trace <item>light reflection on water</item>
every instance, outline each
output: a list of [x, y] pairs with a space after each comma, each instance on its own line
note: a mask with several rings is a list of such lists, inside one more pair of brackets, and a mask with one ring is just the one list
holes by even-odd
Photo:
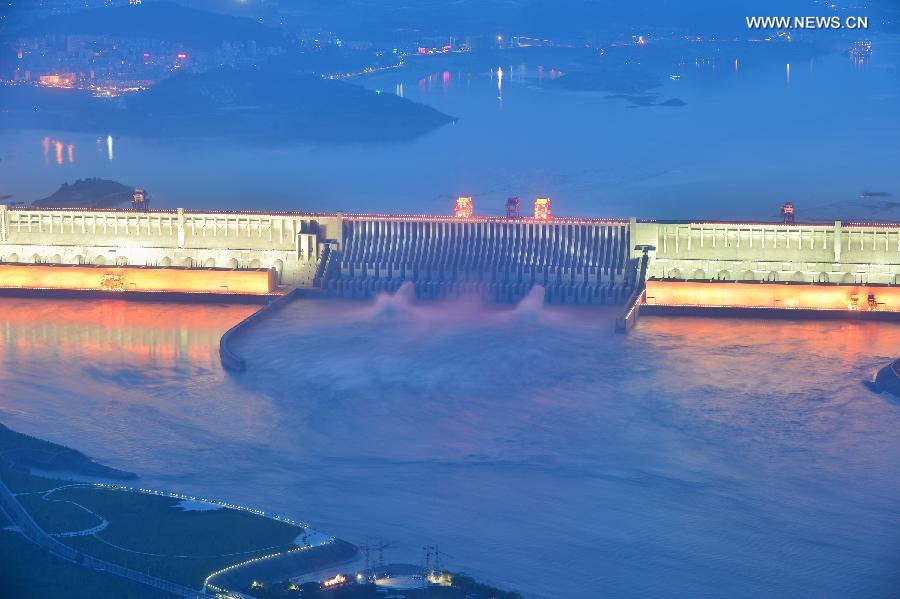
[[50, 165], [51, 147], [55, 157], [54, 162], [58, 165], [64, 165], [64, 150], [69, 163], [75, 163], [74, 153], [75, 144], [67, 144], [57, 138], [52, 140], [48, 137], [44, 136], [41, 141], [43, 152], [43, 161], [45, 165]]
[[514, 309], [488, 309], [471, 302], [417, 305], [402, 294], [368, 303], [299, 301], [264, 322], [236, 348], [249, 359], [250, 370], [237, 378], [223, 373], [216, 359], [218, 335], [253, 307], [0, 300], [0, 419], [16, 429], [74, 446], [113, 466], [136, 470], [147, 486], [214, 496], [298, 516], [352, 541], [383, 539], [398, 544], [386, 557], [420, 562], [420, 546], [438, 542], [453, 567], [541, 597], [590, 597], [598, 595], [877, 596], [896, 588], [900, 538], [896, 500], [900, 485], [900, 402], [870, 393], [859, 382], [900, 348], [900, 327], [894, 324], [645, 318], [629, 337], [611, 334], [613, 310], [542, 307], [536, 300]]

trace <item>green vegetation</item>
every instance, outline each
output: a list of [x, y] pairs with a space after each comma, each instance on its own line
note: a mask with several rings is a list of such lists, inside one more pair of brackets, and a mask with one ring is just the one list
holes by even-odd
[[[8, 430], [0, 424], [0, 477], [45, 533], [56, 533], [88, 530], [107, 520], [107, 527], [88, 536], [58, 537], [61, 542], [85, 554], [199, 590], [208, 575], [233, 564], [297, 547], [293, 541], [304, 532], [301, 527], [236, 509], [184, 510], [176, 498], [51, 479], [32, 475], [25, 464], [38, 463], [42, 468], [62, 454], [66, 467], [83, 467], [96, 471], [108, 471], [81, 453]], [[14, 532], [1, 529], [9, 524], [0, 512], [0, 597], [68, 597], [78, 599], [92, 597], [142, 598], [165, 596], [160, 591], [60, 560]], [[446, 573], [441, 578], [450, 585], [403, 591], [392, 589], [393, 596], [406, 599], [520, 599], [520, 595], [494, 589], [465, 576]], [[383, 597], [374, 584], [349, 584], [342, 588], [322, 590], [316, 582], [299, 586], [285, 582], [277, 584], [255, 584], [245, 592], [258, 598], [291, 597], [320, 597], [332, 599], [373, 599]], [[357, 551], [351, 544], [339, 540], [322, 554], [308, 558], [329, 561], [346, 560], [346, 551]]]
[[149, 553], [191, 555], [218, 555], [262, 549], [290, 546], [295, 538], [303, 532], [302, 528], [247, 512], [225, 508], [206, 511], [186, 511], [178, 507], [180, 500], [167, 497], [92, 487], [70, 487], [53, 494], [52, 498], [73, 501], [106, 518], [110, 524], [100, 535], [105, 541], [137, 551]]
[[[244, 556], [218, 557], [197, 557], [199, 558], [144, 555], [121, 550], [104, 542], [98, 535], [60, 539], [70, 546], [95, 557], [193, 588], [199, 589], [208, 574], [241, 560]], [[255, 555], [251, 553], [248, 557]]]
[[157, 599], [168, 596], [163, 592], [104, 573], [97, 572], [62, 561], [46, 554], [15, 532], [0, 530], [0, 563], [2, 567], [0, 574], [0, 597], [26, 597], [37, 599], [65, 597], [69, 599], [94, 599], [100, 597], [114, 597], [118, 599]]
[[[54, 463], [66, 471], [119, 472], [97, 464], [79, 452], [14, 432], [0, 424], [0, 479], [17, 495], [17, 499], [44, 531], [50, 534], [91, 529], [106, 520], [109, 526], [92, 535], [58, 538], [64, 543], [86, 554], [194, 588], [200, 588], [208, 574], [235, 563], [295, 547], [293, 541], [304, 532], [301, 527], [235, 509], [183, 510], [175, 498], [99, 487], [32, 475], [28, 469], [36, 465], [43, 470]], [[15, 580], [6, 581], [7, 564], [2, 562], [2, 583], [12, 589], [26, 588], [41, 569], [38, 564]], [[78, 580], [79, 572], [89, 579], [91, 572], [64, 564], [61, 581]], [[110, 588], [109, 592], [99, 592], [94, 591], [83, 596], [140, 596]], [[36, 596], [31, 592], [0, 592], [0, 596]], [[96, 578], [98, 585], [111, 577]], [[60, 596], [74, 596], [63, 591]]]
[[58, 451], [66, 448], [25, 434], [14, 431], [5, 426], [0, 423], [0, 453], [12, 449], [33, 449], [49, 451]]
[[[137, 478], [134, 474], [98, 464], [80, 452], [69, 448], [13, 431], [0, 423], [0, 463], [4, 463], [14, 469], [26, 473], [36, 469], [49, 473], [53, 472], [70, 473], [81, 476], [127, 480]], [[27, 481], [19, 477], [18, 482], [32, 484], [34, 481]], [[59, 484], [55, 483], [49, 489]], [[45, 483], [39, 483], [40, 487]]]
[[[100, 515], [110, 523], [106, 528], [92, 535], [60, 538], [62, 542], [86, 554], [198, 589], [209, 573], [250, 558], [292, 548], [294, 539], [303, 532], [303, 528], [246, 512], [225, 508], [207, 511], [185, 511], [178, 507], [179, 500], [167, 497], [101, 488], [86, 485], [65, 487], [48, 495], [40, 494], [18, 495], [18, 499], [39, 525], [50, 533], [84, 530], [101, 523], [90, 512]], [[58, 487], [63, 481], [54, 481]]]
[[294, 539], [304, 531], [300, 527], [237, 510], [185, 511], [178, 507], [179, 500], [167, 497], [92, 487], [70, 487], [53, 494], [52, 498], [73, 501], [104, 517], [109, 523], [108, 527], [93, 536], [64, 538], [63, 542], [88, 554], [198, 589], [208, 574], [229, 565], [254, 557], [292, 548]]
[[86, 510], [71, 502], [55, 500], [55, 494], [45, 499], [43, 494], [37, 493], [28, 495], [18, 495], [17, 498], [39, 526], [46, 532], [51, 534], [70, 531], [86, 530], [101, 524], [101, 520]]
[[34, 476], [25, 471], [13, 467], [7, 462], [0, 457], [0, 478], [9, 489], [15, 493], [26, 493], [50, 490], [66, 483], [65, 481]]

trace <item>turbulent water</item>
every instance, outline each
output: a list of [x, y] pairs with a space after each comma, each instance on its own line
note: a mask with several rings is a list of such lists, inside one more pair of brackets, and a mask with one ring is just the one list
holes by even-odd
[[421, 562], [423, 545], [438, 543], [448, 566], [536, 597], [655, 596], [887, 597], [900, 588], [900, 401], [869, 392], [860, 382], [900, 349], [900, 326], [895, 324], [644, 318], [629, 337], [612, 334], [613, 312], [603, 309], [548, 308], [534, 295], [514, 309], [487, 308], [476, 303], [414, 304], [402, 293], [367, 303], [296, 301], [238, 341], [237, 350], [249, 359], [249, 371], [237, 377], [223, 372], [216, 355], [219, 334], [254, 307], [0, 299], [0, 419], [11, 427], [80, 449], [111, 466], [137, 471], [147, 486], [208, 495], [294, 515], [353, 542], [387, 540], [386, 559]]

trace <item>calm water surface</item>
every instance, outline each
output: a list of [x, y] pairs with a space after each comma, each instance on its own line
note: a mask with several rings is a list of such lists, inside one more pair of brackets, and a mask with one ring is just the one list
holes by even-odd
[[507, 311], [463, 303], [414, 305], [397, 296], [368, 303], [298, 301], [265, 322], [237, 345], [249, 359], [249, 371], [237, 377], [223, 373], [216, 355], [219, 334], [253, 307], [0, 300], [0, 420], [14, 428], [73, 446], [112, 466], [137, 471], [147, 486], [219, 497], [293, 515], [351, 541], [389, 540], [388, 559], [421, 562], [423, 545], [439, 543], [449, 566], [537, 597], [694, 596], [888, 597], [900, 587], [900, 401], [871, 393], [860, 382], [900, 349], [900, 326], [893, 324], [645, 318], [629, 337], [611, 334], [613, 313], [600, 309], [548, 308], [529, 302]]
[[[869, 64], [854, 64], [842, 53], [847, 43], [837, 38], [829, 54], [800, 58], [790, 45], [783, 45], [783, 60], [763, 60], [726, 44], [705, 49], [715, 64], [674, 64], [680, 49], [673, 48], [673, 66], [663, 71], [658, 100], [677, 98], [687, 103], [682, 107], [635, 107], [625, 100], [607, 99], [608, 92], [572, 93], [551, 83], [551, 67], [569, 71], [569, 64], [507, 64], [468, 70], [437, 71], [421, 76], [406, 70], [357, 81], [368, 87], [431, 105], [460, 120], [409, 143], [333, 147], [297, 144], [252, 145], [213, 140], [156, 141], [131, 138], [107, 139], [108, 131], [77, 134], [55, 131], [0, 131], [0, 192], [26, 202], [50, 195], [62, 182], [98, 175], [150, 190], [156, 207], [281, 209], [319, 211], [449, 213], [456, 195], [474, 195], [479, 214], [500, 214], [507, 196], [520, 195], [525, 202], [549, 193], [559, 214], [618, 217], [695, 218], [765, 218], [776, 216], [781, 203], [792, 198], [804, 219], [900, 218], [900, 173], [897, 140], [900, 136], [900, 37], [877, 36]], [[893, 194], [871, 202], [859, 198], [864, 191]]]

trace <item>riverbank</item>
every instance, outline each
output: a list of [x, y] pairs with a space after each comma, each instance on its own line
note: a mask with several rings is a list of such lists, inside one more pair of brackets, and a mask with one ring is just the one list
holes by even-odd
[[[389, 586], [396, 597], [425, 598], [517, 599], [522, 596], [496, 589], [459, 574], [420, 571], [415, 589], [398, 588], [388, 573], [341, 572], [359, 563], [359, 548], [348, 542], [325, 535], [289, 518], [210, 499], [125, 486], [119, 482], [132, 482], [138, 475], [100, 465], [78, 451], [13, 431], [0, 423], [0, 552], [4, 565], [15, 564], [15, 575], [0, 575], [0, 596], [56, 597], [198, 597], [237, 591], [255, 597], [309, 596], [340, 581], [340, 597], [380, 597], [379, 587]], [[299, 576], [309, 581], [299, 585], [289, 581]]]
[[[18, 553], [24, 561], [16, 578], [2, 577], [3, 596], [23, 596], [21, 588], [29, 589], [24, 595], [36, 597], [56, 595], [57, 584], [41, 584], [44, 571], [64, 582], [92, 589], [105, 588], [93, 596], [144, 596], [140, 590], [133, 592], [123, 579], [132, 578], [164, 592], [184, 596], [203, 595], [209, 574], [246, 562], [303, 549], [310, 557], [336, 541], [290, 519], [242, 506], [124, 486], [120, 483], [135, 480], [136, 474], [102, 466], [80, 452], [16, 432], [0, 424], [0, 480], [3, 490], [1, 515], [8, 532], [21, 532], [21, 536], [0, 538], [0, 550]], [[118, 580], [95, 576], [96, 571], [118, 572]], [[12, 549], [17, 541], [38, 551]], [[340, 545], [353, 554], [357, 549], [348, 543]], [[195, 509], [199, 501], [204, 509]]]

